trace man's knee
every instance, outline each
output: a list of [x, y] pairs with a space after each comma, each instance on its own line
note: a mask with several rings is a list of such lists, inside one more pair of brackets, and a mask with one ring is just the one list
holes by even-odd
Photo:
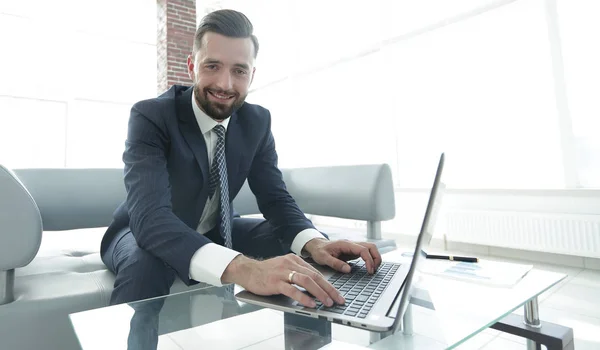
[[153, 280], [157, 277], [167, 277], [172, 271], [163, 261], [144, 250], [140, 248], [137, 248], [130, 257], [127, 266], [123, 269], [129, 269], [129, 272], [141, 280], [147, 280], [145, 279]]
[[117, 303], [128, 302], [160, 296], [168, 294], [171, 286], [175, 278], [175, 273], [171, 268], [158, 258], [140, 248], [133, 250], [127, 259], [117, 273], [114, 290], [111, 299], [111, 304]]

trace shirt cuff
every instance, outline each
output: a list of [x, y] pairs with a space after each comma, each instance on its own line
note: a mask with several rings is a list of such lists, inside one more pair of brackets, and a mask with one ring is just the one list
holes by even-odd
[[196, 251], [192, 257], [191, 260], [189, 273], [191, 278], [196, 281], [210, 284], [216, 286], [222, 286], [221, 277], [227, 267], [235, 257], [242, 254], [238, 252], [214, 243], [208, 243]]
[[297, 234], [292, 243], [291, 247], [291, 251], [296, 254], [304, 258], [308, 257], [308, 255], [302, 255], [302, 250], [307, 242], [315, 238], [322, 238], [327, 239], [324, 235], [315, 229], [310, 228], [302, 231]]

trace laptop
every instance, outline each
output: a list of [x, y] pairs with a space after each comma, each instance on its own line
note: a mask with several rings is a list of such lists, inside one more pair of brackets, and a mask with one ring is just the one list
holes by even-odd
[[[335, 304], [331, 307], [327, 307], [317, 300], [317, 308], [305, 307], [296, 301], [284, 295], [268, 296], [260, 296], [244, 290], [235, 295], [237, 299], [247, 303], [314, 318], [326, 319], [331, 322], [379, 332], [392, 331], [396, 332], [400, 329], [401, 321], [410, 301], [414, 276], [420, 261], [426, 257], [424, 250], [430, 243], [432, 236], [432, 230], [435, 224], [444, 186], [441, 180], [445, 157], [443, 152], [440, 157], [433, 185], [430, 194], [427, 207], [420, 232], [418, 236], [411, 264], [403, 264], [383, 261], [374, 275], [368, 275], [363, 259], [359, 259], [348, 262], [352, 268], [351, 272], [347, 274], [340, 273], [326, 266], [314, 265], [335, 288], [344, 296], [346, 302], [343, 306]], [[305, 292], [303, 288], [297, 287]]]

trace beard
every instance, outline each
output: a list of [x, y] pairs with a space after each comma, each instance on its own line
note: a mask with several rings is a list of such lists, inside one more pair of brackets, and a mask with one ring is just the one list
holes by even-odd
[[[210, 117], [215, 120], [223, 120], [228, 118], [243, 105], [244, 102], [247, 95], [241, 96], [236, 91], [226, 91], [214, 88], [208, 88], [206, 87], [201, 89], [198, 85], [194, 85], [194, 93], [196, 101], [203, 111]], [[209, 90], [216, 93], [229, 95], [233, 95], [233, 103], [230, 104], [214, 102], [209, 100]]]

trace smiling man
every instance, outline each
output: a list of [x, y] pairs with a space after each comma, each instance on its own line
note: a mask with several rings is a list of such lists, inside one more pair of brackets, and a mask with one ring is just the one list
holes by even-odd
[[[259, 47], [252, 25], [246, 16], [233, 10], [220, 10], [203, 17], [196, 33], [192, 53], [186, 62], [193, 87], [174, 86], [157, 98], [138, 102], [132, 107], [124, 155], [126, 199], [115, 212], [113, 221], [102, 240], [101, 256], [108, 268], [117, 275], [110, 304], [129, 302], [168, 294], [176, 276], [189, 285], [200, 281], [215, 285], [235, 283], [254, 293], [263, 295], [284, 294], [308, 306], [315, 305], [313, 300], [292, 285], [300, 285], [325, 304], [344, 303], [343, 298], [319, 273], [301, 258], [309, 256], [318, 263], [348, 273], [350, 268], [343, 259], [363, 257], [369, 271], [374, 272], [381, 262], [381, 257], [374, 244], [331, 241], [313, 227], [287, 191], [278, 166], [269, 110], [245, 102], [255, 71], [255, 61]], [[231, 203], [247, 179], [266, 220], [235, 217]]]

